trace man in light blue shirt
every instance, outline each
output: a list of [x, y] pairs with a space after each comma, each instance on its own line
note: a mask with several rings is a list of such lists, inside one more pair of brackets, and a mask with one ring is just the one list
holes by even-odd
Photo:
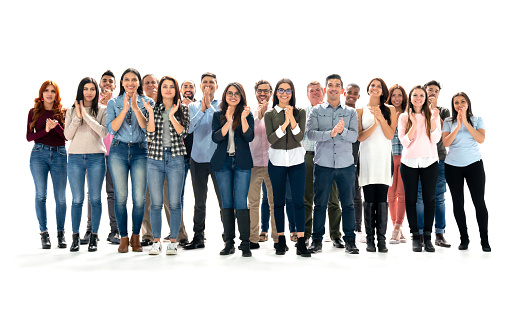
[[308, 250], [314, 253], [322, 251], [322, 240], [325, 230], [325, 218], [326, 210], [333, 183], [336, 182], [342, 209], [342, 223], [346, 252], [352, 254], [360, 253], [355, 244], [355, 214], [353, 202], [355, 194], [355, 174], [356, 170], [352, 153], [352, 143], [356, 141], [358, 136], [358, 118], [355, 109], [340, 104], [340, 96], [344, 91], [342, 80], [338, 73], [327, 76], [325, 91], [327, 98], [327, 102], [313, 107], [307, 124], [306, 131], [309, 140], [316, 141], [314, 163], [314, 206], [312, 243]]
[[201, 89], [203, 93], [203, 98], [198, 101], [190, 103], [188, 106], [190, 117], [189, 133], [193, 133], [193, 143], [190, 163], [191, 177], [195, 202], [193, 218], [193, 226], [194, 236], [192, 241], [183, 247], [187, 250], [199, 248], [204, 248], [204, 235], [206, 211], [206, 204], [208, 187], [207, 186], [209, 174], [211, 177], [220, 208], [220, 217], [222, 205], [220, 193], [215, 174], [210, 165], [210, 161], [217, 145], [212, 140], [212, 123], [214, 112], [219, 111], [219, 101], [214, 98], [216, 91], [218, 87], [217, 82], [216, 75], [212, 73], [204, 73], [201, 78]]

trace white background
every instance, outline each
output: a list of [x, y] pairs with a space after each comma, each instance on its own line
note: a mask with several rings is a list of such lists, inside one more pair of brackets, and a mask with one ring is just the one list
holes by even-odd
[[[421, 331], [472, 329], [510, 330], [512, 301], [517, 296], [514, 249], [516, 236], [516, 157], [514, 115], [516, 111], [516, 11], [505, 1], [374, 1], [350, 3], [343, 1], [204, 1], [178, 2], [130, 1], [120, 2], [98, 1], [20, 1], [4, 4], [0, 21], [2, 53], [3, 128], [7, 128], [1, 165], [2, 259], [6, 263], [2, 285], [3, 325], [12, 329], [47, 331], [162, 330], [272, 331], [338, 329]], [[181, 253], [176, 257], [151, 257], [146, 254], [116, 254], [116, 247], [103, 242], [108, 232], [105, 201], [99, 252], [91, 254], [83, 246], [77, 255], [56, 248], [53, 193], [49, 185], [47, 208], [53, 250], [41, 251], [34, 207], [34, 187], [28, 164], [32, 144], [25, 140], [27, 116], [42, 82], [51, 79], [59, 85], [64, 106], [72, 105], [79, 81], [87, 75], [98, 79], [107, 68], [113, 71], [118, 79], [126, 68], [135, 67], [142, 74], [171, 75], [181, 81], [192, 78], [198, 86], [202, 72], [210, 71], [218, 74], [219, 96], [228, 82], [238, 81], [245, 86], [250, 106], [255, 104], [252, 85], [259, 79], [268, 79], [273, 85], [284, 76], [294, 80], [298, 105], [306, 105], [305, 87], [310, 80], [324, 81], [327, 75], [338, 72], [346, 83], [357, 82], [362, 89], [359, 104], [366, 103], [366, 84], [374, 77], [382, 77], [389, 86], [399, 82], [408, 92], [412, 86], [434, 79], [444, 84], [438, 104], [451, 109], [451, 95], [462, 90], [470, 96], [474, 114], [485, 118], [486, 142], [481, 146], [487, 178], [486, 199], [489, 212], [491, 254], [482, 253], [468, 190], [465, 195], [471, 243], [469, 252], [458, 252], [458, 233], [452, 213], [450, 192], [446, 193], [447, 203], [447, 238], [452, 244], [452, 249], [439, 249], [433, 254], [413, 254], [409, 244], [390, 246], [388, 254], [367, 254], [360, 244], [360, 256], [349, 256], [324, 243], [324, 252], [309, 259], [296, 258], [294, 247], [283, 257], [275, 256], [271, 240], [247, 260], [237, 253], [229, 258], [219, 257], [221, 225], [217, 217], [217, 204], [211, 189], [208, 206], [207, 249]], [[192, 238], [192, 210], [186, 209], [186, 225]], [[69, 245], [71, 241], [70, 210], [68, 206], [66, 228]], [[192, 192], [186, 191], [186, 208], [192, 206]], [[72, 201], [67, 187], [67, 206]]]

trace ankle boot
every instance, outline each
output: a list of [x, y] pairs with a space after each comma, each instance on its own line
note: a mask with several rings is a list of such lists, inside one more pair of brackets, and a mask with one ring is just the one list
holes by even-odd
[[423, 232], [424, 246], [426, 252], [435, 252], [435, 249], [431, 240], [431, 232], [427, 231]]
[[252, 252], [250, 250], [250, 242], [242, 241], [240, 247], [240, 248], [242, 252], [242, 256], [245, 257], [250, 257], [252, 256]]
[[93, 252], [97, 251], [97, 234], [94, 234], [92, 233], [89, 240], [88, 251], [89, 252]]
[[129, 245], [129, 237], [127, 236], [120, 238], [120, 244], [118, 248], [118, 252], [121, 253], [126, 253], [130, 250], [128, 249]]
[[285, 235], [279, 235], [279, 240], [277, 244], [276, 251], [276, 255], [284, 255], [286, 252], [286, 240]]
[[72, 252], [77, 252], [79, 250], [80, 244], [79, 233], [74, 233], [73, 236], [73, 241], [71, 245], [70, 250]]
[[58, 241], [58, 248], [66, 248], [67, 246], [64, 234], [66, 233], [63, 231], [58, 231], [58, 237], [57, 235]]
[[364, 218], [366, 237], [367, 245], [366, 252], [376, 252], [375, 241], [374, 243], [375, 233], [375, 208], [374, 203], [364, 202]]
[[140, 237], [141, 236], [132, 234], [131, 238], [131, 242], [132, 251], [135, 252], [142, 252], [142, 246], [140, 241]]
[[376, 227], [376, 231], [378, 243], [378, 251], [384, 253], [388, 252], [388, 248], [386, 246], [386, 234], [388, 215], [388, 202], [381, 202], [377, 204], [376, 215], [376, 221], [375, 223]]
[[51, 247], [50, 239], [49, 236], [48, 231], [46, 231], [40, 234], [42, 246], [42, 249], [50, 249]]
[[225, 246], [224, 249], [220, 251], [220, 255], [225, 255], [234, 254], [235, 252], [234, 241], [232, 240], [228, 240], [225, 242]]
[[468, 248], [469, 242], [469, 238], [467, 238], [461, 237], [461, 242], [458, 248], [460, 250], [467, 250]]
[[421, 238], [419, 232], [417, 232], [412, 234], [412, 250], [415, 252], [422, 252]]
[[302, 257], [311, 257], [311, 253], [307, 250], [306, 245], [305, 238], [303, 237], [301, 237], [297, 239], [297, 249], [296, 254], [301, 256]]

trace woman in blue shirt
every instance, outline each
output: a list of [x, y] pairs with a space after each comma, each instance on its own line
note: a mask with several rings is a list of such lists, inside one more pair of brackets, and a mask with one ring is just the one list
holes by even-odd
[[222, 199], [222, 215], [225, 239], [225, 247], [219, 254], [228, 255], [234, 253], [235, 222], [234, 209], [236, 213], [238, 226], [240, 235], [242, 255], [248, 257], [252, 256], [250, 249], [250, 218], [247, 200], [253, 162], [249, 144], [254, 139], [254, 120], [249, 107], [246, 106], [246, 97], [245, 92], [241, 84], [235, 82], [229, 84], [224, 91], [221, 104], [221, 110], [214, 113], [212, 124], [212, 140], [218, 145], [209, 163], [215, 172]]
[[128, 194], [128, 173], [131, 177], [132, 197], [133, 206], [132, 213], [132, 229], [131, 244], [133, 251], [142, 252], [139, 236], [145, 207], [147, 158], [148, 148], [146, 137], [146, 119], [147, 113], [144, 103], [150, 103], [150, 106], [154, 106], [154, 101], [144, 95], [139, 72], [135, 69], [129, 68], [122, 75], [119, 96], [110, 100], [107, 105], [107, 119], [106, 124], [108, 132], [114, 136], [110, 149], [108, 162], [113, 181], [115, 197], [115, 213], [121, 239], [118, 251], [122, 253], [128, 252], [129, 240], [127, 226], [127, 212], [126, 205]]
[[488, 240], [488, 212], [484, 201], [485, 183], [485, 174], [482, 159], [479, 148], [479, 144], [483, 143], [485, 138], [485, 130], [482, 118], [473, 116], [469, 97], [464, 92], [459, 92], [452, 97], [452, 116], [444, 122], [442, 135], [444, 146], [450, 148], [445, 160], [445, 176], [452, 196], [454, 215], [458, 225], [461, 239], [459, 250], [467, 250], [469, 242], [464, 205], [464, 178], [466, 181], [475, 207], [483, 251], [490, 253], [491, 249]]

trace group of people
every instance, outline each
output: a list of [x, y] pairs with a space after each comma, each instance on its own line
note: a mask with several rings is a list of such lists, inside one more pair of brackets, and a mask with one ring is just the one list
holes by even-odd
[[[284, 255], [288, 249], [285, 231], [285, 212], [288, 218], [290, 239], [296, 243], [296, 254], [306, 258], [321, 251], [327, 210], [332, 245], [357, 255], [356, 237], [366, 244], [367, 252], [387, 252], [386, 237], [389, 212], [394, 227], [389, 243], [407, 242], [401, 227], [406, 213], [415, 252], [435, 252], [431, 239], [435, 219], [435, 246], [451, 247], [444, 237], [445, 225], [444, 194], [448, 183], [452, 197], [454, 214], [460, 233], [460, 250], [467, 250], [469, 242], [464, 205], [464, 180], [469, 187], [475, 208], [483, 251], [491, 251], [488, 239], [488, 215], [484, 200], [485, 173], [478, 145], [485, 140], [484, 120], [473, 115], [469, 97], [461, 91], [451, 99], [452, 116], [448, 109], [436, 106], [441, 86], [435, 81], [413, 87], [408, 94], [398, 83], [389, 88], [381, 78], [372, 78], [367, 87], [367, 104], [356, 106], [361, 88], [352, 82], [345, 87], [339, 74], [328, 75], [323, 86], [315, 80], [307, 84], [308, 107], [300, 108], [296, 103], [294, 83], [289, 79], [280, 79], [274, 87], [266, 80], [257, 81], [254, 88], [258, 106], [248, 106], [244, 87], [237, 81], [226, 85], [220, 100], [215, 96], [218, 87], [216, 74], [204, 73], [201, 77], [202, 99], [195, 100], [196, 83], [188, 79], [181, 84], [169, 75], [158, 80], [153, 74], [142, 77], [136, 69], [129, 68], [121, 75], [119, 96], [113, 96], [118, 83], [112, 71], [105, 71], [99, 84], [93, 77], [80, 80], [74, 104], [66, 110], [62, 106], [58, 85], [52, 81], [44, 81], [28, 117], [27, 141], [35, 141], [29, 162], [36, 189], [35, 205], [43, 249], [51, 248], [46, 215], [47, 178], [50, 171], [55, 195], [58, 247], [66, 249], [65, 231], [67, 176], [71, 189], [72, 251], [78, 251], [81, 244], [88, 244], [88, 251], [96, 251], [102, 210], [101, 191], [105, 179], [111, 230], [107, 240], [120, 245], [117, 252], [142, 251], [142, 246], [150, 246], [149, 255], [162, 253], [162, 207], [165, 208], [169, 230], [166, 254], [178, 254], [178, 244], [186, 250], [204, 248], [208, 179], [210, 174], [219, 205], [225, 245], [220, 255], [235, 254], [236, 220], [243, 257], [250, 257], [260, 243], [268, 240], [269, 221], [276, 255]], [[194, 196], [193, 237], [189, 243], [183, 220], [185, 181], [190, 169]], [[84, 198], [85, 179], [88, 185], [88, 222], [86, 235], [81, 239], [79, 234]], [[132, 188], [131, 238], [128, 231], [128, 175]], [[366, 236], [362, 232], [362, 212]], [[68, 156], [64, 145], [69, 140]]]

